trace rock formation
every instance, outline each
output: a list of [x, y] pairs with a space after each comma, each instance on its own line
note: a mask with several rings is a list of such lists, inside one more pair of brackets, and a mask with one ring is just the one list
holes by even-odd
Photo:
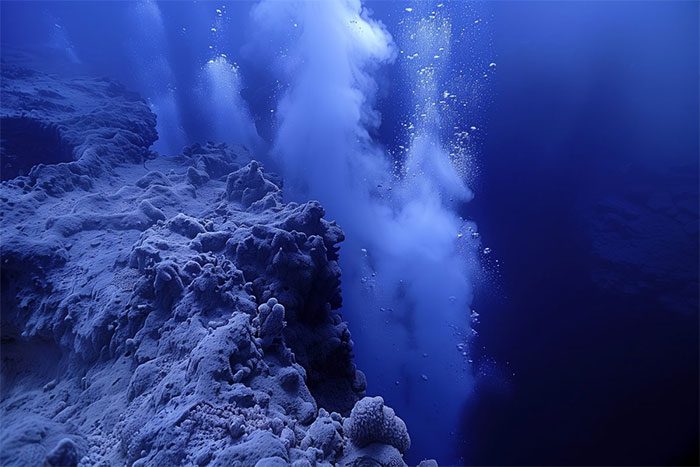
[[187, 147], [176, 157], [157, 156], [148, 149], [156, 138], [155, 117], [140, 97], [107, 80], [75, 79], [68, 81], [4, 64], [2, 74], [3, 180], [0, 192], [2, 227], [2, 385], [0, 459], [2, 465], [345, 465], [403, 465], [401, 455], [411, 444], [404, 423], [378, 398], [364, 398], [365, 378], [352, 362], [352, 339], [339, 311], [341, 303], [338, 255], [343, 233], [335, 223], [326, 220], [320, 203], [282, 203], [280, 177], [267, 173], [244, 149], [209, 143]]

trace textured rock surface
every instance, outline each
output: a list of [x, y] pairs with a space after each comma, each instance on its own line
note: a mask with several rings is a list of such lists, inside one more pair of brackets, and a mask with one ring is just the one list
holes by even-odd
[[385, 406], [382, 397], [366, 397], [357, 403], [345, 423], [345, 431], [353, 442], [358, 446], [363, 447], [375, 443], [391, 445], [403, 453], [410, 447], [410, 439], [404, 422], [396, 416], [391, 408]]
[[147, 148], [157, 139], [155, 127], [155, 116], [138, 94], [126, 91], [121, 85], [105, 79], [76, 78], [66, 81], [2, 62], [2, 86], [0, 92], [0, 123], [3, 129], [2, 162], [2, 178], [7, 179], [19, 175], [29, 175], [21, 182], [28, 187], [41, 186], [46, 193], [56, 195], [78, 188], [89, 189], [96, 176], [106, 176], [117, 163], [138, 163], [152, 155]]
[[[64, 83], [47, 75], [4, 66], [1, 119], [21, 119], [25, 132], [47, 127], [70, 154], [70, 161], [34, 167], [25, 175], [2, 182], [2, 386], [0, 456], [1, 465], [298, 465], [404, 465], [400, 454], [409, 446], [404, 424], [384, 404], [368, 398], [354, 406], [364, 394], [365, 379], [352, 362], [352, 340], [338, 309], [341, 303], [338, 246], [344, 237], [339, 227], [325, 220], [318, 202], [282, 204], [279, 178], [266, 172], [243, 150], [212, 144], [188, 146], [177, 158], [156, 157], [147, 150], [155, 138], [155, 118], [141, 99], [107, 80], [74, 80]], [[22, 145], [16, 142], [12, 159], [18, 175], [30, 161], [22, 160]]]

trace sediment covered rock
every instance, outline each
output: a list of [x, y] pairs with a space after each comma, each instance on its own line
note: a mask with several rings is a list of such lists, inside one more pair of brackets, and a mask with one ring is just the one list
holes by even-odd
[[[50, 127], [70, 151], [71, 160], [37, 167], [0, 185], [3, 229], [2, 252], [2, 384], [0, 455], [1, 465], [326, 465], [340, 463], [367, 465], [362, 459], [395, 466], [410, 443], [404, 425], [380, 399], [363, 399], [366, 379], [353, 365], [351, 335], [338, 310], [341, 304], [338, 254], [343, 235], [337, 224], [325, 220], [322, 207], [316, 202], [283, 204], [279, 177], [269, 174], [242, 149], [210, 143], [188, 147], [177, 157], [153, 157], [148, 148], [155, 139], [155, 118], [144, 101], [110, 81], [85, 79], [66, 82], [34, 72], [4, 66], [1, 119], [29, 119], [43, 127]], [[20, 151], [14, 155], [18, 168], [22, 163]]]

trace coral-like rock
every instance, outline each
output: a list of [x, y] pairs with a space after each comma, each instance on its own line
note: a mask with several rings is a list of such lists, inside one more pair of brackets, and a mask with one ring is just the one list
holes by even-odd
[[270, 298], [265, 304], [261, 304], [258, 308], [258, 314], [253, 323], [258, 327], [258, 333], [261, 340], [261, 344], [263, 348], [269, 347], [275, 340], [280, 338], [285, 324], [284, 320], [285, 314], [285, 309], [283, 305], [277, 302], [276, 298]]
[[[245, 148], [233, 148], [223, 143], [217, 144], [209, 142], [203, 145], [198, 143], [192, 145], [184, 148], [182, 155], [190, 166], [187, 171], [189, 179], [191, 172], [198, 180], [198, 184], [203, 184], [209, 179], [219, 179], [227, 176], [240, 168], [239, 154], [246, 159], [250, 158]], [[196, 175], [191, 171], [197, 171]]]
[[261, 460], [266, 460], [270, 458], [278, 458], [286, 462], [288, 458], [287, 451], [282, 442], [270, 432], [266, 431], [255, 431], [242, 443], [228, 448], [218, 455], [213, 465], [218, 466], [226, 467], [234, 465], [268, 465], [267, 462], [260, 464]]
[[410, 439], [404, 421], [395, 415], [392, 409], [384, 405], [383, 398], [379, 397], [366, 397], [356, 403], [344, 425], [346, 433], [357, 447], [364, 447], [370, 444], [387, 444], [393, 446], [401, 453], [405, 452], [410, 446]]
[[[227, 179], [226, 186], [226, 195], [228, 200], [237, 201], [245, 208], [249, 208], [252, 204], [261, 200], [269, 194], [278, 195], [279, 189], [275, 184], [264, 178], [260, 165], [255, 161], [251, 161], [248, 165], [230, 174]], [[274, 207], [278, 198], [274, 198], [275, 202], [271, 206], [260, 205], [260, 207]]]
[[201, 233], [205, 233], [205, 228], [198, 220], [182, 213], [181, 212], [167, 222], [168, 227], [174, 232], [189, 238], [194, 238]]
[[0, 215], [4, 226], [0, 276], [3, 400], [3, 435], [0, 439], [0, 465], [265, 465], [330, 465], [362, 459], [391, 464], [407, 445], [399, 421], [387, 407], [377, 411], [357, 404], [345, 430], [341, 420], [364, 394], [365, 379], [352, 363], [352, 340], [341, 315], [339, 244], [344, 238], [339, 226], [326, 220], [318, 202], [282, 204], [279, 177], [265, 172], [243, 148], [211, 143], [189, 146], [177, 157], [156, 157], [147, 149], [155, 139], [155, 119], [143, 99], [106, 80], [77, 79], [66, 82], [44, 75], [3, 66], [0, 119], [12, 118], [9, 151], [27, 151], [14, 139], [27, 130], [66, 151], [66, 161], [42, 159], [43, 166], [25, 167], [29, 173], [0, 183]]
[[78, 449], [74, 442], [69, 438], [63, 438], [57, 445], [47, 456], [45, 462], [48, 466], [65, 467], [70, 467], [77, 466], [80, 457], [78, 453]]
[[342, 434], [342, 427], [340, 423], [332, 419], [327, 412], [321, 409], [319, 416], [311, 425], [308, 430], [300, 445], [301, 449], [306, 450], [311, 447], [321, 450], [324, 458], [336, 459], [342, 452], [343, 445]]
[[435, 460], [431, 459], [425, 459], [427, 460], [422, 460], [418, 465], [418, 467], [438, 467], [438, 463]]

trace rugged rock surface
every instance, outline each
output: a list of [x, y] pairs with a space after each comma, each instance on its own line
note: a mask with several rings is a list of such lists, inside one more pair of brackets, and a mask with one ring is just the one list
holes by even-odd
[[[4, 65], [2, 82], [3, 178], [0, 194], [2, 225], [2, 385], [0, 457], [1, 465], [327, 465], [403, 465], [401, 455], [411, 444], [404, 424], [380, 399], [364, 399], [365, 379], [352, 362], [352, 340], [338, 309], [341, 303], [338, 249], [344, 235], [338, 226], [326, 220], [318, 202], [283, 204], [280, 179], [251, 160], [245, 149], [212, 144], [190, 146], [175, 158], [157, 157], [147, 149], [156, 138], [155, 118], [144, 101], [108, 80], [77, 79], [65, 82], [44, 74]], [[57, 163], [33, 166], [35, 162], [48, 160]], [[36, 147], [26, 147], [33, 136]]]

